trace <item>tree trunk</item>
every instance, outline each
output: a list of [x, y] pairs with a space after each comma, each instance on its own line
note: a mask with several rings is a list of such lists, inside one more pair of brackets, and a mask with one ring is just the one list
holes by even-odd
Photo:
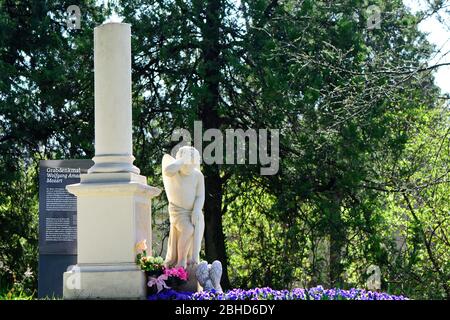
[[225, 245], [225, 239], [222, 227], [222, 219], [221, 210], [222, 200], [222, 184], [217, 166], [209, 166], [205, 171], [205, 187], [206, 191], [205, 210], [205, 242], [206, 258], [209, 263], [215, 260], [221, 261], [223, 267], [222, 282], [223, 289], [228, 289], [230, 286], [227, 269], [228, 264]]
[[[201, 25], [202, 41], [201, 45], [202, 51], [201, 62], [198, 69], [198, 73], [201, 79], [203, 87], [198, 97], [198, 115], [203, 124], [204, 129], [215, 128], [220, 129], [223, 122], [218, 113], [219, 101], [220, 71], [221, 67], [220, 58], [220, 43], [219, 38], [220, 34], [221, 16], [220, 14], [222, 5], [220, 0], [208, 0], [205, 6], [201, 6], [206, 16], [206, 22]], [[220, 171], [217, 164], [204, 165], [205, 185], [205, 203], [204, 207], [205, 215], [205, 242], [206, 258], [209, 263], [215, 260], [221, 261], [223, 267], [222, 286], [226, 289], [230, 287], [227, 269], [228, 264], [225, 245], [225, 239], [222, 227], [222, 190], [223, 182], [220, 176]], [[200, 15], [198, 21], [203, 21]]]
[[340, 197], [336, 191], [330, 199], [329, 214], [330, 219], [329, 222], [330, 255], [329, 268], [329, 278], [331, 287], [343, 287], [343, 281], [342, 276], [343, 272], [343, 268], [341, 260], [342, 258], [342, 249], [345, 243], [345, 232], [344, 227], [342, 223], [341, 211], [340, 204], [341, 206], [341, 201]]

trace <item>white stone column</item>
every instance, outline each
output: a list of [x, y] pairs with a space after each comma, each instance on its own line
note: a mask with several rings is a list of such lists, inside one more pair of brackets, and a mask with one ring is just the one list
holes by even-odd
[[95, 163], [88, 173], [103, 172], [131, 172], [139, 174], [139, 169], [133, 165], [134, 158], [132, 154], [132, 111], [131, 88], [131, 25], [124, 23], [106, 23], [94, 28], [94, 35], [95, 105], [95, 155], [93, 159]]
[[94, 29], [95, 75], [95, 165], [87, 173], [81, 176], [81, 183], [67, 186], [67, 190], [77, 196], [77, 265], [71, 270], [64, 273], [63, 295], [65, 299], [145, 299], [146, 287], [145, 275], [135, 263], [135, 243], [147, 239], [148, 253], [152, 253], [151, 232], [151, 199], [160, 194], [161, 190], [147, 185], [146, 177], [139, 175], [139, 169], [132, 164], [134, 160], [132, 152], [131, 68], [130, 25], [116, 22], [102, 25]]

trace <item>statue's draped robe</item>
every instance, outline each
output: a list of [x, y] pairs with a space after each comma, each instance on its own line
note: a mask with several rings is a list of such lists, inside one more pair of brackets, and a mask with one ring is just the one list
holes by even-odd
[[[170, 226], [168, 242], [167, 251], [165, 262], [166, 265], [171, 266], [175, 265], [177, 262], [178, 255], [178, 251], [177, 245], [178, 241], [176, 229], [175, 225], [177, 225], [179, 220], [184, 220], [190, 223], [192, 211], [191, 210], [187, 210], [169, 202], [169, 210]], [[188, 252], [187, 260], [190, 260], [192, 256], [192, 242]]]

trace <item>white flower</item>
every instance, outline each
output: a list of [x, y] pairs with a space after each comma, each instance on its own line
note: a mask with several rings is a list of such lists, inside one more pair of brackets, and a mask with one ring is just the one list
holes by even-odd
[[33, 276], [33, 272], [32, 272], [30, 267], [29, 266], [24, 274], [25, 278], [28, 278]]

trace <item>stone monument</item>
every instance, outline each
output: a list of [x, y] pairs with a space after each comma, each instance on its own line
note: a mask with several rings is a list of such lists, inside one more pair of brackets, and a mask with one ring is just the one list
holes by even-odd
[[147, 185], [146, 177], [139, 175], [140, 171], [133, 163], [132, 144], [131, 73], [131, 26], [125, 23], [109, 22], [96, 27], [94, 31], [95, 112], [95, 150], [94, 165], [89, 169], [87, 174], [81, 175], [81, 183], [67, 186], [68, 191], [77, 196], [78, 215], [77, 219], [78, 229], [78, 255], [77, 264], [64, 274], [63, 295], [65, 299], [144, 299], [146, 295], [146, 282], [145, 275], [135, 263], [135, 244], [140, 241], [146, 239], [151, 251], [151, 198], [160, 194], [160, 189]]

